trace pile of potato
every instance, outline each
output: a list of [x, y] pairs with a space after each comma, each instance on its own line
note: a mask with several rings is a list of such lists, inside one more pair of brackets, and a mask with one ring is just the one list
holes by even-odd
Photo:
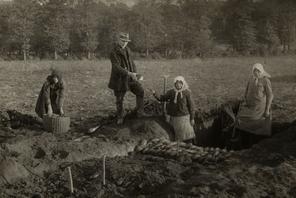
[[184, 159], [191, 161], [197, 161], [201, 163], [216, 163], [222, 161], [232, 153], [232, 151], [229, 152], [225, 149], [206, 147], [199, 147], [191, 144], [187, 144], [183, 142], [170, 142], [169, 140], [161, 139], [153, 139], [149, 141], [142, 141], [140, 144], [136, 146], [135, 151], [140, 153], [145, 154], [160, 156], [167, 158], [180, 159]]

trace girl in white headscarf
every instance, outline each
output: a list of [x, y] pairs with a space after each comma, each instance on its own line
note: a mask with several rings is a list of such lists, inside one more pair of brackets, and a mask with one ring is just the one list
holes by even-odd
[[271, 135], [271, 105], [273, 98], [271, 83], [269, 79], [271, 77], [264, 69], [262, 64], [258, 63], [253, 65], [252, 72], [252, 76], [248, 83], [247, 88], [245, 94], [244, 102], [241, 106], [237, 116], [238, 124], [237, 128], [245, 132], [257, 135], [267, 136]]
[[176, 141], [192, 141], [195, 137], [195, 133], [193, 128], [194, 124], [194, 114], [195, 112], [194, 107], [194, 103], [191, 96], [191, 92], [189, 89], [188, 85], [185, 80], [183, 76], [179, 76], [174, 79], [174, 83], [173, 88], [163, 95], [159, 96], [158, 97], [154, 90], [153, 93], [154, 97], [160, 101], [164, 101], [168, 102], [167, 107], [167, 112], [170, 117], [170, 123], [173, 127], [175, 132], [175, 137]]

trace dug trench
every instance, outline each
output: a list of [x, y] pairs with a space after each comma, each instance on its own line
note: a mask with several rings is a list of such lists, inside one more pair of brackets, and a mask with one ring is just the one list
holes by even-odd
[[[41, 126], [29, 127], [23, 126], [13, 130], [14, 136], [2, 140], [0, 151], [1, 162], [0, 167], [0, 179], [1, 197], [160, 197], [293, 197], [296, 192], [296, 160], [296, 144], [295, 123], [275, 123], [273, 127], [275, 134], [272, 138], [265, 139], [248, 149], [239, 151], [232, 151], [225, 149], [225, 137], [221, 131], [221, 129], [225, 123], [221, 122], [221, 109], [217, 108], [207, 112], [199, 112], [196, 116], [196, 124], [197, 145], [173, 142], [173, 132], [169, 125], [162, 120], [158, 104], [146, 104], [146, 111], [153, 112], [155, 117], [136, 119], [130, 113], [122, 126], [116, 126], [114, 116], [72, 120], [71, 130], [63, 134], [54, 134], [42, 131]], [[74, 191], [71, 195], [68, 171], [67, 167], [71, 167]], [[90, 134], [87, 129], [99, 124], [98, 130]], [[103, 156], [106, 156], [105, 167], [105, 173], [103, 173]], [[105, 175], [105, 185], [103, 185], [103, 175]]]

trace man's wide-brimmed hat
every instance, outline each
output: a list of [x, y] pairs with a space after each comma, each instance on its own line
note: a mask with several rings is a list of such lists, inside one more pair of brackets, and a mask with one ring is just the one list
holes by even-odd
[[117, 36], [117, 38], [121, 40], [121, 41], [130, 42], [131, 41], [129, 37], [129, 33], [121, 32], [119, 32]]

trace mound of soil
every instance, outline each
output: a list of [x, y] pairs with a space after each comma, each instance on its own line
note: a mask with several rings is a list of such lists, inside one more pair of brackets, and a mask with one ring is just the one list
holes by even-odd
[[15, 137], [13, 136], [2, 143], [0, 148], [1, 154], [1, 158], [12, 157], [29, 169], [33, 173], [42, 177], [46, 172], [54, 170], [62, 163], [66, 163], [77, 162], [90, 159], [99, 158], [105, 155], [110, 157], [119, 156], [124, 156], [133, 151], [136, 145], [137, 145], [144, 140], [148, 140], [156, 137], [169, 140], [171, 133], [165, 123], [156, 118], [144, 118], [140, 119], [127, 120], [124, 125], [119, 126], [113, 123], [102, 127], [93, 133], [91, 134], [86, 134], [76, 130], [75, 128], [68, 133], [60, 134], [54, 134], [41, 131], [32, 131], [25, 128], [14, 130]]
[[[148, 154], [138, 153], [124, 157], [106, 158], [106, 185], [102, 185], [103, 177], [102, 166], [103, 163], [101, 159], [89, 160], [71, 164], [74, 181], [75, 197], [186, 197], [294, 197], [295, 193], [296, 185], [295, 179], [296, 175], [296, 162], [294, 156], [296, 151], [291, 149], [288, 156], [287, 148], [295, 147], [296, 140], [290, 140], [286, 145], [282, 144], [289, 138], [296, 136], [293, 132], [295, 127], [280, 136], [264, 141], [248, 150], [233, 152], [228, 152], [228, 156], [222, 161], [218, 161], [206, 164], [198, 161], [190, 161], [179, 158], [174, 159], [169, 156], [164, 155], [160, 156], [157, 152]], [[46, 188], [45, 195], [57, 195], [57, 197], [70, 197], [69, 188], [69, 181], [66, 169], [60, 169], [47, 175], [47, 182], [51, 183], [50, 187]], [[272, 147], [265, 147], [268, 143], [281, 145], [277, 151]]]

